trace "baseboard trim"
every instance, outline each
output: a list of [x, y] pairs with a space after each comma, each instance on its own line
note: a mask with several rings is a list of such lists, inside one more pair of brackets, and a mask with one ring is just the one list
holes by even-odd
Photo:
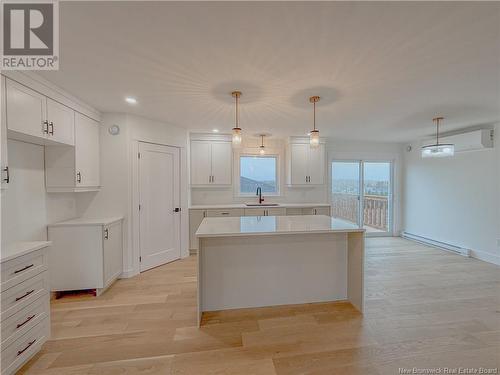
[[402, 232], [401, 237], [421, 243], [434, 247], [448, 251], [467, 257], [471, 257], [471, 250], [467, 249], [454, 245], [435, 240], [425, 237], [410, 233], [406, 232]]
[[401, 233], [401, 237], [410, 240], [430, 246], [447, 251], [449, 251], [461, 256], [469, 257], [496, 265], [500, 265], [500, 256], [482, 251], [475, 250], [462, 248], [457, 246], [445, 243], [403, 231]]
[[136, 276], [137, 274], [139, 274], [132, 269], [128, 269], [130, 270], [123, 271], [119, 278], [130, 278]]
[[500, 256], [482, 251], [478, 251], [472, 250], [471, 253], [471, 257], [473, 257], [473, 258], [500, 266]]

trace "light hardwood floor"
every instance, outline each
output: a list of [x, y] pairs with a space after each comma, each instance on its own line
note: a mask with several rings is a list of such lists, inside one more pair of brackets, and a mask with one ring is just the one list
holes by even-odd
[[484, 262], [466, 258], [397, 238], [367, 238], [366, 287], [366, 312], [364, 316], [358, 313], [347, 303], [326, 303], [239, 310], [205, 314], [203, 328], [196, 328], [196, 260], [194, 256], [146, 272], [135, 278], [120, 280], [99, 298], [65, 298], [52, 304], [52, 337], [40, 353], [23, 368], [21, 373], [32, 374], [259, 374], [375, 374], [382, 375], [399, 374], [399, 368], [466, 367], [499, 368], [500, 348], [500, 268]]

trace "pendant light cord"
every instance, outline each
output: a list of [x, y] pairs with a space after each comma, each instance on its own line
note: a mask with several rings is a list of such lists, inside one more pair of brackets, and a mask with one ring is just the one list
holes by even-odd
[[239, 106], [238, 108], [239, 101], [239, 97], [237, 94], [235, 98], [236, 104], [236, 110], [235, 114], [236, 120], [235, 118], [236, 128], [239, 128]]
[[315, 125], [316, 117], [316, 110], [315, 112], [316, 106], [316, 101], [314, 101], [313, 104], [313, 128], [314, 132], [316, 129]]

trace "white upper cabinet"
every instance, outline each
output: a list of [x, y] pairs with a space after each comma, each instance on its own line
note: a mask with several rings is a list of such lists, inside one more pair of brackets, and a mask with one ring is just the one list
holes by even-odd
[[9, 138], [41, 144], [57, 144], [74, 145], [74, 110], [63, 105], [27, 87], [9, 79], [6, 79], [6, 119]]
[[211, 153], [212, 155], [211, 160], [212, 180], [212, 184], [221, 185], [230, 185], [232, 181], [232, 144], [229, 142], [213, 142], [211, 146]]
[[100, 168], [99, 163], [100, 159], [99, 154], [99, 132], [100, 124], [97, 122], [81, 114], [76, 114], [75, 119], [75, 164], [76, 172], [75, 179], [77, 187], [96, 187], [100, 186]]
[[194, 186], [230, 185], [232, 181], [232, 146], [230, 142], [222, 141], [201, 141], [193, 140], [191, 143], [191, 185]]
[[75, 120], [75, 111], [70, 108], [47, 97], [47, 107], [48, 129], [49, 138], [54, 141], [64, 144], [71, 145], [75, 145], [75, 140], [74, 136], [75, 128], [74, 124]]
[[45, 139], [48, 134], [48, 124], [46, 120], [46, 97], [43, 95], [11, 80], [7, 79], [6, 86], [7, 123], [7, 128], [14, 137], [30, 136]]
[[95, 191], [100, 189], [100, 144], [99, 140], [100, 128], [99, 123], [79, 113], [75, 113], [75, 146], [46, 146], [45, 151], [46, 187], [48, 192], [85, 191]]
[[311, 148], [309, 143], [291, 143], [288, 145], [287, 160], [288, 163], [287, 168], [288, 173], [287, 178], [287, 184], [290, 186], [299, 186], [322, 185], [325, 183], [326, 165], [325, 157], [326, 158], [325, 146], [322, 142], [317, 148]]

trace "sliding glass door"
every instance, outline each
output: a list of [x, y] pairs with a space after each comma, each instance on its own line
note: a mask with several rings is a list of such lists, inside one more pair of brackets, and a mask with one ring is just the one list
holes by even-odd
[[364, 227], [369, 235], [392, 235], [392, 162], [386, 161], [343, 161], [337, 160], [332, 162], [331, 177], [331, 200], [333, 217], [351, 222]]

